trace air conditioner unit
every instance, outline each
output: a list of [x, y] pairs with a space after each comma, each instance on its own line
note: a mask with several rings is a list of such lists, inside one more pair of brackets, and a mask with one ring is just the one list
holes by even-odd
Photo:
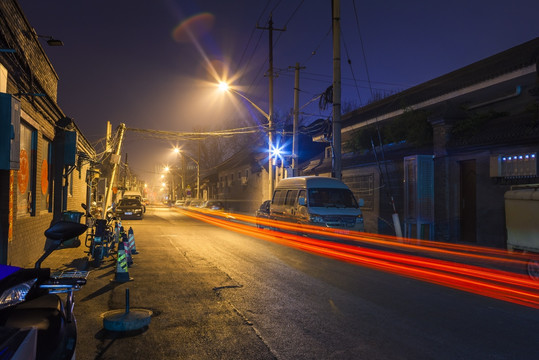
[[65, 138], [64, 139], [64, 164], [73, 166], [76, 165], [77, 142], [77, 131], [65, 131], [64, 134]]

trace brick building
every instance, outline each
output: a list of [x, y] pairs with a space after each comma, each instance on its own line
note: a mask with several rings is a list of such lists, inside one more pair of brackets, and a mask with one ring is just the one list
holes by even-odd
[[29, 23], [16, 0], [2, 0], [0, 4], [0, 93], [1, 134], [0, 147], [0, 263], [21, 266], [25, 266], [34, 261], [41, 255], [45, 239], [43, 233], [50, 225], [54, 217], [59, 218], [64, 210], [81, 210], [80, 203], [86, 202], [86, 173], [88, 166], [86, 159], [95, 157], [95, 150], [82, 134], [74, 122], [67, 118], [57, 103], [57, 91], [58, 77], [43, 48], [36, 32]]

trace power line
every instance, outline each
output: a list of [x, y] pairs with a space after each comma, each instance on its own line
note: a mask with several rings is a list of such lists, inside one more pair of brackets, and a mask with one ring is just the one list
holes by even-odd
[[241, 128], [207, 132], [180, 132], [146, 129], [130, 128], [126, 128], [126, 130], [149, 137], [174, 140], [200, 140], [209, 137], [227, 137], [244, 134], [257, 133], [262, 131], [266, 131], [266, 127], [262, 126], [258, 126], [254, 127], [247, 127]]

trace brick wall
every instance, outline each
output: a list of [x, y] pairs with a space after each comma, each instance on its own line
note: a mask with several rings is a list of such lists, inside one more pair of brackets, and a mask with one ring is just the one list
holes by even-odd
[[[31, 151], [34, 171], [29, 174], [29, 183], [32, 189], [32, 200], [34, 208], [30, 213], [18, 208], [18, 197], [26, 195], [18, 190], [18, 170], [13, 170], [13, 206], [12, 236], [10, 239], [6, 229], [9, 222], [9, 201], [5, 194], [9, 193], [10, 184], [9, 171], [2, 171], [1, 178], [2, 193], [0, 242], [7, 253], [2, 253], [2, 261], [15, 266], [28, 266], [34, 263], [42, 254], [45, 242], [44, 232], [50, 225], [53, 216], [50, 205], [52, 199], [47, 203], [42, 198], [42, 164], [47, 143], [54, 140], [54, 123], [65, 116], [56, 103], [58, 77], [19, 5], [16, 0], [1, 0], [0, 5], [0, 46], [15, 49], [15, 53], [0, 53], [0, 61], [8, 71], [7, 92], [12, 94], [23, 93], [47, 93], [47, 97], [18, 96], [21, 102], [21, 123], [30, 128], [35, 134]], [[86, 166], [73, 170], [71, 193], [68, 197], [68, 210], [82, 211], [80, 204], [86, 201]], [[94, 151], [83, 136], [79, 136], [78, 149], [88, 153]], [[53, 181], [49, 170], [49, 182]]]
[[[36, 34], [24, 15], [16, 0], [2, 0], [0, 3], [0, 13], [2, 20], [1, 25], [2, 43], [8, 47], [16, 49], [16, 53], [11, 55], [10, 60], [6, 67], [11, 74], [16, 77], [16, 81], [19, 91], [29, 93], [43, 91], [56, 102], [57, 98], [57, 91], [58, 77], [44, 51], [40, 44]], [[33, 80], [29, 73], [30, 68], [34, 76]], [[34, 82], [34, 88], [30, 88]]]

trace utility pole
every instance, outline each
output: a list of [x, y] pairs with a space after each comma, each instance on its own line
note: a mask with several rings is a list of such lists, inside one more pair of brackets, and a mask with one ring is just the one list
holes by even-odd
[[127, 189], [127, 184], [128, 164], [128, 153], [126, 153], [125, 156], [125, 166], [123, 172], [123, 186], [124, 190], [122, 191], [126, 191]]
[[119, 127], [119, 140], [114, 154], [112, 154], [110, 159], [113, 164], [113, 168], [112, 173], [110, 178], [110, 182], [108, 185], [105, 198], [105, 201], [103, 205], [103, 219], [105, 219], [109, 203], [111, 201], [112, 189], [118, 166], [120, 162], [121, 154], [121, 148], [126, 127], [125, 128], [125, 124], [121, 123]]
[[295, 70], [294, 98], [293, 121], [293, 135], [292, 158], [292, 165], [291, 163], [292, 171], [292, 176], [298, 176], [297, 166], [298, 148], [297, 130], [299, 119], [299, 81], [300, 69], [305, 69], [305, 67], [300, 67], [297, 62], [294, 68]]
[[269, 160], [268, 164], [269, 182], [269, 198], [271, 198], [273, 191], [274, 185], [273, 162], [272, 156], [273, 146], [273, 134], [274, 130], [273, 125], [273, 31], [285, 31], [286, 28], [281, 29], [277, 29], [273, 28], [272, 16], [270, 13], [270, 17], [267, 28], [257, 26], [257, 29], [269, 30], [269, 68], [268, 72], [269, 80], [269, 100], [268, 123], [268, 153]]
[[333, 128], [332, 133], [333, 157], [332, 176], [340, 180], [342, 179], [341, 148], [341, 69], [340, 46], [340, 0], [332, 0], [333, 32]]

